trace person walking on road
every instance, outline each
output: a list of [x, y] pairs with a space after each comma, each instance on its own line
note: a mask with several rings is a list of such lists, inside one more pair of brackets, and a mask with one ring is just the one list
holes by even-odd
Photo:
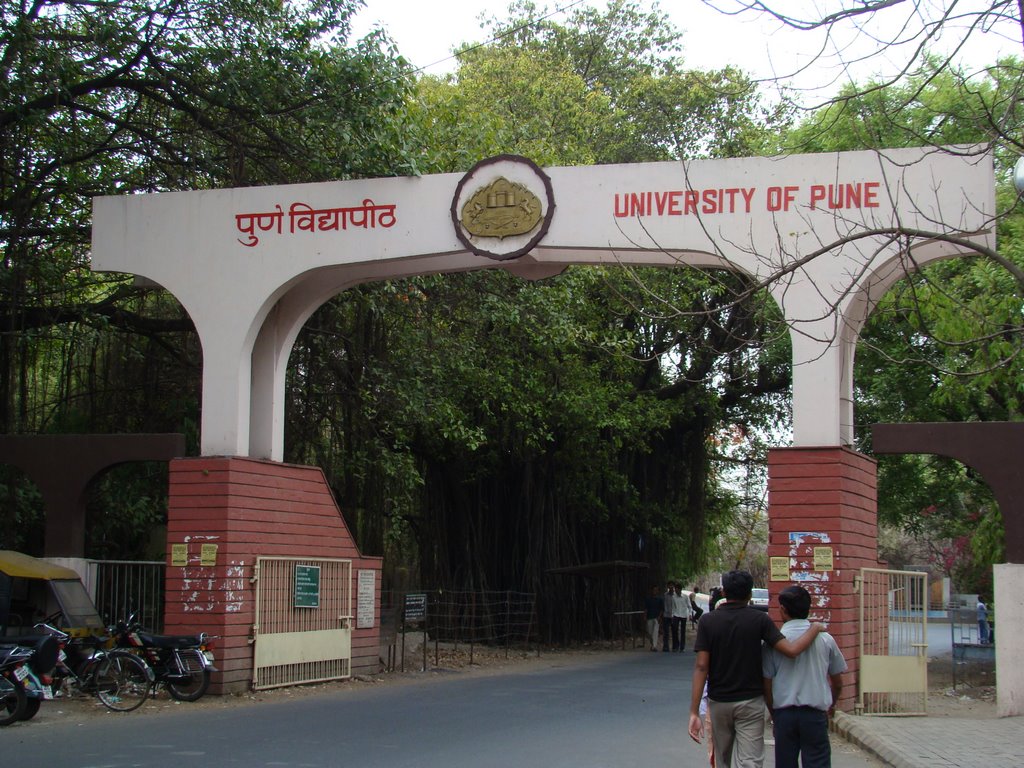
[[702, 608], [696, 603], [696, 595], [702, 591], [702, 587], [695, 585], [694, 586], [689, 597], [690, 607], [690, 620], [695, 630], [695, 628], [701, 616], [704, 612]]
[[651, 650], [656, 652], [659, 635], [659, 631], [664, 608], [664, 601], [659, 589], [658, 585], [652, 585], [650, 594], [645, 601], [645, 608], [648, 637], [650, 642]]
[[764, 756], [764, 717], [765, 707], [761, 655], [761, 641], [793, 659], [809, 647], [823, 627], [815, 622], [799, 639], [787, 640], [765, 612], [749, 607], [754, 580], [748, 571], [735, 570], [724, 574], [722, 580], [724, 600], [698, 622], [694, 649], [697, 653], [692, 684], [688, 732], [691, 738], [699, 744], [705, 733], [699, 711], [705, 680], [708, 684], [708, 704], [716, 764], [721, 768], [762, 768]]
[[674, 586], [674, 590], [672, 598], [673, 604], [672, 628], [673, 646], [673, 651], [680, 652], [685, 651], [687, 622], [689, 618], [689, 603], [687, 599], [682, 593], [681, 584], [677, 582]]
[[976, 608], [977, 614], [977, 621], [979, 629], [979, 644], [988, 644], [990, 639], [988, 616], [988, 609], [986, 604], [979, 595]]
[[[833, 713], [842, 689], [842, 673], [847, 670], [847, 664], [833, 637], [826, 632], [821, 632], [805, 652], [793, 660], [766, 646], [763, 651], [764, 696], [774, 722], [775, 768], [831, 768], [831, 753], [828, 722]], [[811, 596], [803, 587], [793, 585], [782, 590], [778, 599], [784, 621], [781, 632], [789, 640], [797, 639], [808, 630]]]
[[678, 649], [678, 635], [676, 631], [676, 625], [673, 620], [674, 619], [675, 599], [675, 582], [669, 581], [667, 584], [667, 589], [663, 596], [662, 635], [662, 652], [668, 652]]

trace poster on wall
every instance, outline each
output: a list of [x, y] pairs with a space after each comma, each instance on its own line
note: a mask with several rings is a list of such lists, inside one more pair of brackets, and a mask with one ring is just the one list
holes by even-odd
[[218, 548], [218, 544], [209, 544], [205, 543], [201, 545], [201, 550], [200, 565], [208, 567], [216, 565], [217, 552]]
[[171, 566], [183, 567], [188, 564], [188, 548], [187, 544], [182, 543], [180, 544], [171, 544]]
[[813, 562], [815, 571], [830, 571], [834, 570], [834, 560], [832, 547], [813, 547]]
[[376, 572], [372, 570], [359, 570], [357, 582], [357, 617], [356, 626], [358, 629], [373, 628], [375, 620], [375, 594]]
[[790, 580], [789, 558], [774, 556], [769, 558], [770, 564], [770, 581], [786, 581]]

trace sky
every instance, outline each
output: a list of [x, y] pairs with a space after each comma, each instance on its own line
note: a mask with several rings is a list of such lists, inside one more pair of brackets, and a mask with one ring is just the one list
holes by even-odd
[[[399, 50], [418, 67], [427, 67], [427, 73], [437, 74], [454, 68], [449, 54], [453, 47], [464, 41], [484, 41], [479, 19], [481, 13], [505, 18], [509, 0], [446, 0], [438, 5], [419, 0], [366, 0], [366, 7], [356, 16], [356, 37], [378, 24], [386, 28], [398, 44]], [[688, 60], [702, 68], [712, 68], [724, 65], [730, 58], [741, 57], [753, 63], [764, 57], [764, 25], [731, 23], [730, 40], [724, 45], [708, 38], [719, 36], [700, 34], [712, 24], [717, 28], [724, 27], [722, 16], [696, 0], [675, 0], [662, 5], [678, 28], [683, 31]], [[555, 0], [546, 5], [551, 10], [565, 7], [565, 12], [556, 12], [552, 20], [563, 21], [575, 10], [585, 6], [604, 9], [607, 3], [596, 0]], [[650, 7], [650, 2], [644, 1], [644, 7]]]
[[[891, 42], [907, 24], [919, 30], [923, 19], [933, 18], [950, 4], [945, 0], [916, 0], [879, 15], [873, 29], [847, 27], [847, 39], [827, 41], [822, 33], [795, 31], [765, 17], [747, 14], [731, 15], [720, 13], [701, 0], [662, 0], [659, 6], [682, 33], [683, 55], [688, 65], [701, 70], [735, 65], [759, 78], [793, 75], [813, 61], [814, 66], [788, 81], [808, 92], [810, 99], [833, 92], [852, 75], [859, 81], [881, 74], [885, 75], [898, 71], [917, 44], [912, 40], [901, 46], [889, 46], [889, 57], [878, 56], [883, 42]], [[429, 3], [422, 0], [366, 0], [366, 6], [355, 16], [354, 37], [360, 37], [378, 24], [388, 31], [405, 57], [429, 74], [443, 74], [456, 68], [450, 50], [461, 42], [485, 42], [478, 18], [482, 12], [505, 19], [509, 0], [445, 0], [441, 3]], [[1005, 30], [970, 35], [971, 43], [962, 55], [968, 65], [988, 63], [996, 50], [1021, 55], [1020, 29], [1009, 23]], [[586, 5], [604, 9], [606, 0], [537, 0], [537, 6], [563, 10], [551, 18], [563, 22], [572, 11]], [[840, 0], [777, 0], [776, 6], [790, 12], [807, 5], [836, 6]], [[953, 28], [930, 47], [949, 50], [965, 36]], [[961, 0], [957, 8], [986, 7], [991, 0]], [[710, 0], [721, 9], [735, 8], [738, 0]], [[643, 7], [650, 8], [652, 0], [638, 0]], [[824, 47], [826, 55], [816, 55]], [[964, 25], [973, 19], [967, 15]]]

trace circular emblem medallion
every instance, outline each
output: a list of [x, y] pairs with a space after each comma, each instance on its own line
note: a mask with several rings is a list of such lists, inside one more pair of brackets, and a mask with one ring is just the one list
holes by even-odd
[[451, 216], [459, 240], [474, 254], [497, 260], [514, 259], [527, 253], [537, 245], [547, 232], [555, 208], [550, 178], [534, 163], [526, 158], [514, 155], [501, 155], [478, 162], [459, 182], [451, 207]]

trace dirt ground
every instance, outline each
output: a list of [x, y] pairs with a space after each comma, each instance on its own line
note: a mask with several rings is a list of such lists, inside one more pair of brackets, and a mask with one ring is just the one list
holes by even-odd
[[[428, 653], [426, 670], [422, 669], [422, 652], [415, 658], [406, 657], [406, 671], [384, 672], [340, 681], [220, 696], [209, 695], [194, 703], [174, 701], [164, 690], [128, 716], [152, 716], [182, 708], [216, 710], [292, 700], [336, 692], [356, 691], [369, 686], [409, 684], [444, 678], [453, 674], [472, 675], [493, 675], [528, 666], [537, 669], [560, 666], [593, 657], [597, 654], [641, 652], [644, 648], [623, 650], [617, 645], [608, 644], [579, 649], [546, 649], [529, 651], [496, 649], [474, 648], [472, 662], [467, 648], [439, 650], [436, 657], [432, 647]], [[952, 659], [940, 658], [929, 659], [929, 687], [928, 714], [935, 717], [994, 718], [996, 714], [994, 678], [992, 671], [979, 668], [957, 669], [957, 685], [954, 690]], [[45, 702], [36, 718], [40, 722], [74, 721], [85, 722], [92, 718], [126, 716], [106, 709], [96, 698], [84, 696]]]
[[953, 659], [947, 655], [929, 659], [928, 670], [929, 688], [928, 715], [937, 717], [996, 718], [996, 696], [994, 664], [982, 662], [961, 663], [954, 671]]

